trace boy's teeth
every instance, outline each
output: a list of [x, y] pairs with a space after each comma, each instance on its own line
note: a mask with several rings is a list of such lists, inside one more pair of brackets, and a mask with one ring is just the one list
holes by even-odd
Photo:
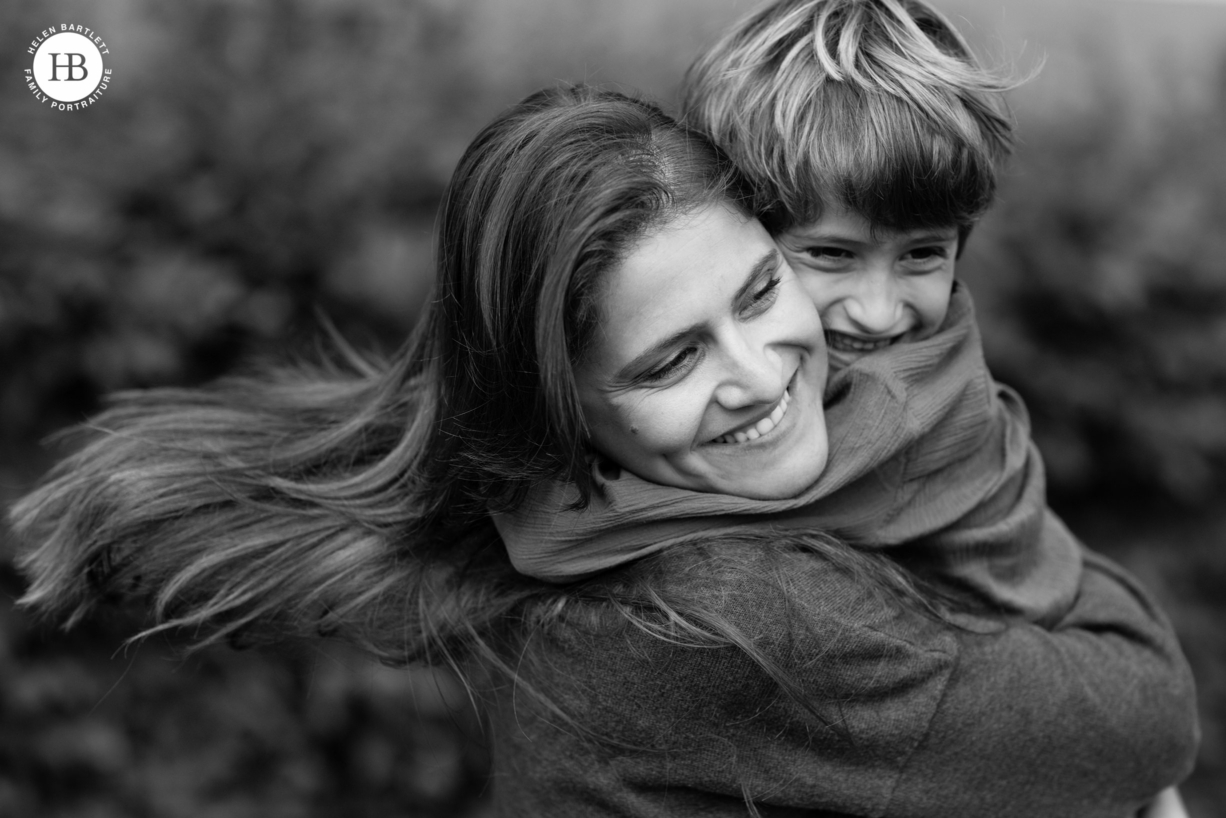
[[839, 351], [869, 352], [889, 346], [893, 342], [892, 338], [872, 340], [866, 340], [834, 331], [827, 333], [827, 342], [829, 346]]
[[768, 433], [776, 427], [786, 413], [790, 400], [790, 391], [785, 391], [781, 400], [769, 416], [759, 421], [753, 426], [743, 431], [736, 431], [722, 436], [716, 439], [714, 443], [744, 443], [758, 438]]

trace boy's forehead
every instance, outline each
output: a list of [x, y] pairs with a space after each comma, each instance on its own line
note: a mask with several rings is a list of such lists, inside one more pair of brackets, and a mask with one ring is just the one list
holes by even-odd
[[884, 239], [901, 237], [916, 238], [925, 237], [942, 240], [956, 238], [961, 228], [956, 224], [924, 225], [920, 224], [897, 227], [873, 222], [859, 212], [843, 207], [828, 206], [815, 218], [794, 220], [787, 226], [775, 231], [776, 235], [806, 236], [847, 236], [866, 241], [879, 241]]

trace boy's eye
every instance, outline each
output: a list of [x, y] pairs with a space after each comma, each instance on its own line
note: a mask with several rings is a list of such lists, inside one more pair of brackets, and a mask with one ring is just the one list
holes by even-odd
[[645, 384], [657, 384], [679, 376], [689, 371], [697, 361], [701, 352], [696, 346], [689, 346], [679, 351], [663, 364], [645, 373], [639, 380]]
[[806, 252], [812, 257], [821, 260], [837, 261], [849, 259], [852, 255], [850, 251], [842, 248], [831, 246], [815, 246], [807, 248]]
[[922, 261], [934, 259], [942, 259], [946, 258], [948, 254], [945, 247], [940, 246], [927, 246], [912, 249], [908, 255], [914, 259]]
[[910, 265], [913, 271], [919, 273], [928, 273], [942, 269], [947, 261], [951, 256], [950, 250], [946, 247], [941, 245], [932, 245], [913, 248], [907, 252], [903, 260]]

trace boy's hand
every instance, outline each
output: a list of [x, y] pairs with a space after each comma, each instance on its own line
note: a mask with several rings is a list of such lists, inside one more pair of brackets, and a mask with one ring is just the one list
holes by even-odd
[[1188, 818], [1188, 814], [1175, 787], [1169, 787], [1161, 792], [1153, 801], [1139, 812], [1137, 818]]

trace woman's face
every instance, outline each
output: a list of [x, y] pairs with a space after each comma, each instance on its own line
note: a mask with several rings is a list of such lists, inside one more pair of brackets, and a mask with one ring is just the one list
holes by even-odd
[[671, 486], [763, 499], [778, 499], [796, 495], [813, 483], [825, 467], [829, 447], [822, 403], [827, 370], [827, 354], [817, 310], [763, 226], [727, 205], [712, 205], [680, 217], [643, 237], [605, 282], [599, 327], [576, 373], [583, 411], [596, 449], [644, 479]]

